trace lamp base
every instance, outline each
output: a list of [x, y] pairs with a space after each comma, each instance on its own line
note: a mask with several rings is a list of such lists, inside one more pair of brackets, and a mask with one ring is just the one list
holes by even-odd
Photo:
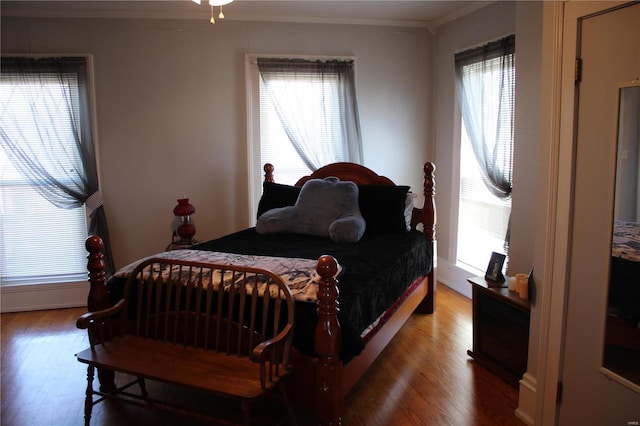
[[166, 247], [166, 251], [178, 250], [181, 249], [188, 249], [192, 247], [193, 245], [198, 244], [198, 241], [194, 239], [188, 240], [183, 240], [181, 239], [174, 242], [172, 242]]
[[191, 240], [195, 234], [196, 233], [196, 229], [194, 225], [190, 223], [181, 223], [183, 224], [179, 225], [176, 231], [177, 235], [183, 240]]
[[166, 251], [181, 249], [187, 249], [194, 245], [199, 243], [198, 241], [192, 238], [181, 238], [174, 230], [171, 243], [166, 247]]

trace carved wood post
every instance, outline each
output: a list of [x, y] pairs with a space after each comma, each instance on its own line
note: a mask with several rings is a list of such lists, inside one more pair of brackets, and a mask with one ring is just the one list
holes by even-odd
[[423, 210], [423, 223], [425, 227], [425, 234], [430, 241], [436, 241], [436, 219], [437, 221], [435, 202], [435, 165], [430, 162], [425, 163], [423, 168], [424, 174], [424, 188], [425, 204]]
[[337, 316], [339, 309], [337, 282], [334, 278], [337, 272], [337, 261], [331, 256], [326, 255], [319, 258], [316, 269], [321, 278], [317, 294], [317, 309], [318, 319], [315, 330], [315, 349], [318, 355], [318, 364], [316, 368], [315, 390], [316, 398], [315, 412], [320, 424], [325, 426], [341, 424], [341, 417], [343, 410], [342, 379], [342, 367], [339, 356], [342, 342], [341, 331]]
[[433, 313], [435, 308], [435, 302], [437, 282], [436, 270], [435, 266], [437, 262], [437, 251], [436, 228], [436, 223], [437, 219], [435, 203], [435, 165], [430, 162], [426, 162], [423, 167], [424, 175], [424, 191], [425, 203], [423, 209], [423, 220], [424, 232], [428, 240], [431, 247], [433, 257], [432, 262], [433, 267], [429, 275], [429, 283], [428, 294], [421, 303], [419, 308], [421, 312], [429, 313]]
[[[85, 241], [85, 246], [89, 254], [87, 268], [89, 272], [89, 280], [90, 286], [87, 303], [88, 311], [93, 312], [110, 307], [110, 303], [107, 288], [105, 284], [105, 267], [103, 251], [104, 249], [104, 244], [101, 238], [97, 236], [91, 236]], [[115, 390], [115, 376], [114, 372], [110, 370], [98, 369], [98, 376], [100, 383], [100, 390], [103, 392], [110, 392]]]
[[271, 163], [266, 163], [263, 168], [265, 174], [264, 178], [264, 182], [274, 182], [274, 177], [273, 175], [274, 167]]
[[87, 267], [89, 274], [89, 280], [90, 286], [87, 304], [89, 313], [107, 308], [110, 306], [107, 288], [105, 284], [105, 267], [103, 251], [104, 247], [102, 239], [97, 236], [90, 236], [85, 243], [85, 247], [89, 253]]

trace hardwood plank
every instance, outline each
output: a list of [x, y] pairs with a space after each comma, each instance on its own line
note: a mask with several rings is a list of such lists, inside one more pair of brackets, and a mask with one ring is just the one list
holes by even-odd
[[518, 400], [517, 391], [471, 359], [466, 353], [472, 342], [471, 301], [441, 284], [438, 288], [438, 306], [435, 313], [430, 315], [414, 314], [384, 351], [371, 369], [354, 388], [346, 401], [345, 425], [383, 425], [400, 424], [423, 425], [523, 425], [514, 415]]
[[[517, 391], [474, 361], [466, 352], [472, 345], [471, 301], [441, 284], [438, 288], [438, 308], [432, 315], [414, 314], [346, 398], [343, 424], [351, 426], [392, 425], [523, 425], [514, 415], [518, 400]], [[68, 309], [1, 314], [1, 347], [0, 381], [2, 398], [0, 422], [4, 426], [42, 425], [67, 426], [82, 425], [84, 396], [86, 384], [86, 366], [75, 359], [74, 354], [90, 346], [85, 331], [76, 329], [75, 321], [87, 308]], [[206, 423], [176, 414], [166, 414], [116, 402], [108, 402], [95, 406], [91, 425], [134, 425], [149, 424], [194, 426]], [[220, 401], [198, 392], [187, 391], [164, 384], [149, 383], [149, 393], [159, 393], [164, 398], [176, 399], [213, 412], [224, 412], [231, 416], [240, 412], [236, 402]], [[265, 403], [253, 407], [253, 417], [257, 425], [276, 424], [282, 413]], [[299, 425], [313, 424], [307, 412], [298, 412]], [[124, 384], [127, 377], [117, 380]]]

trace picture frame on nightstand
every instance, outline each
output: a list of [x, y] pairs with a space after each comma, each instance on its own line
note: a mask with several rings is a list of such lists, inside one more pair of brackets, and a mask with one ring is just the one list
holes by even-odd
[[503, 267], [506, 255], [496, 252], [492, 252], [492, 253], [485, 276], [485, 280], [495, 283], [502, 283], [506, 280], [502, 272]]

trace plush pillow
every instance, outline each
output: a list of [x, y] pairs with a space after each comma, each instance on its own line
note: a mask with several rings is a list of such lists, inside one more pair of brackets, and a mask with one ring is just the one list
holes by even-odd
[[358, 187], [352, 182], [340, 181], [336, 178], [310, 179], [302, 187], [295, 205], [271, 209], [263, 213], [257, 220], [256, 231], [261, 234], [280, 233], [296, 233], [329, 237], [336, 242], [354, 242], [359, 240], [364, 233], [366, 225], [359, 208], [358, 201]]
[[415, 204], [415, 199], [417, 198], [417, 194], [415, 194], [409, 191], [407, 194], [405, 201], [405, 206], [404, 213], [406, 228], [408, 232], [411, 228], [411, 221]]
[[299, 195], [301, 188], [299, 187], [269, 182], [264, 182], [263, 187], [263, 193], [258, 206], [257, 217], [259, 217], [265, 212], [274, 208], [276, 208], [294, 205]]
[[367, 234], [392, 233], [400, 233], [407, 232], [407, 227], [405, 217], [405, 207], [409, 186], [375, 185], [359, 185], [359, 204], [361, 213], [367, 223], [366, 230]]

